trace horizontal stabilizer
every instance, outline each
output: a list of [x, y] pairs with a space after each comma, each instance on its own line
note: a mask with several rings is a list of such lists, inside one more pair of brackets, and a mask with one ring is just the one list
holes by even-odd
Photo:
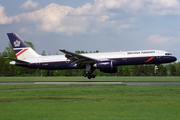
[[8, 59], [16, 62], [16, 64], [27, 65], [30, 63], [25, 61], [15, 59], [13, 58], [5, 57], [3, 58]]

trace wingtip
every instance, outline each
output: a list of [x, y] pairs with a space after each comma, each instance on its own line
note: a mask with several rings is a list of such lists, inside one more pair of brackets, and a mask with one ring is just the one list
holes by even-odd
[[59, 49], [59, 51], [65, 51], [65, 49]]

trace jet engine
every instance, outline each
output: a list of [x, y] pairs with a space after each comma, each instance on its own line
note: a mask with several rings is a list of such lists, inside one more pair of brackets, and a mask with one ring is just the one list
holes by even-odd
[[100, 69], [100, 71], [104, 72], [105, 73], [117, 73], [118, 71], [118, 67], [114, 67], [113, 62], [112, 60], [107, 60], [105, 61], [98, 61], [95, 65], [94, 63], [94, 67], [97, 67], [95, 68]]

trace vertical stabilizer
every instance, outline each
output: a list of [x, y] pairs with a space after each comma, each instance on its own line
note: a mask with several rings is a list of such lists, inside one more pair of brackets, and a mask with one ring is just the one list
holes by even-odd
[[22, 60], [30, 58], [38, 57], [39, 56], [30, 46], [25, 43], [23, 39], [22, 39], [15, 33], [7, 33], [9, 39], [14, 51], [16, 55], [17, 59]]

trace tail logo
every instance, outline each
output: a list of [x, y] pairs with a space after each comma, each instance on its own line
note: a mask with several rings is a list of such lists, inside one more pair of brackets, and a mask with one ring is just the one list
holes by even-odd
[[14, 46], [16, 47], [19, 47], [21, 42], [17, 40], [14, 42]]

